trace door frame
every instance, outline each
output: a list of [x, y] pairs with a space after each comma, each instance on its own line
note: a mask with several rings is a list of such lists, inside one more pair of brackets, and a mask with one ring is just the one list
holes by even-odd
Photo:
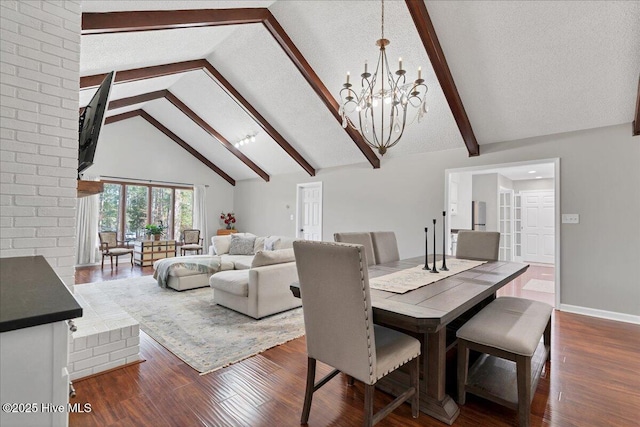
[[[554, 214], [555, 234], [554, 238], [555, 248], [554, 262], [555, 272], [555, 307], [559, 308], [561, 304], [561, 221], [560, 188], [560, 158], [550, 158], [546, 159], [542, 159], [496, 164], [490, 164], [461, 168], [445, 169], [445, 179], [444, 210], [449, 213], [450, 199], [450, 191], [449, 187], [450, 175], [454, 173], [478, 171], [505, 167], [518, 166], [523, 166], [539, 164], [548, 164], [552, 163], [554, 166]], [[447, 238], [450, 239], [450, 228], [447, 224]]]
[[319, 214], [320, 234], [322, 241], [324, 237], [323, 234], [323, 184], [321, 180], [316, 182], [312, 182], [297, 184], [296, 187], [296, 219], [295, 226], [294, 235], [297, 239], [299, 236], [299, 232], [300, 228], [302, 211], [301, 208], [301, 200], [302, 202], [301, 194], [303, 189], [310, 188], [319, 188], [320, 191]]

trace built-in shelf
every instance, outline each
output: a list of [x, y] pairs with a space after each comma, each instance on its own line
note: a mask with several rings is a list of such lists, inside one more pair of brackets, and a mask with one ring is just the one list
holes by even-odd
[[104, 184], [100, 181], [92, 181], [78, 180], [77, 193], [77, 198], [90, 196], [96, 194], [102, 193], [104, 189]]

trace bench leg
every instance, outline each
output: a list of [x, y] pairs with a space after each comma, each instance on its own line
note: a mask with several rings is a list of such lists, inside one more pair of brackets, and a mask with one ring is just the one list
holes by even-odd
[[518, 418], [520, 427], [529, 427], [530, 423], [531, 395], [531, 357], [526, 356], [516, 355], [517, 378], [518, 400]]
[[458, 398], [458, 402], [460, 405], [464, 405], [466, 401], [466, 394], [465, 387], [467, 380], [468, 373], [469, 351], [465, 340], [458, 339], [457, 350], [457, 357], [458, 361], [457, 366], [457, 380]]

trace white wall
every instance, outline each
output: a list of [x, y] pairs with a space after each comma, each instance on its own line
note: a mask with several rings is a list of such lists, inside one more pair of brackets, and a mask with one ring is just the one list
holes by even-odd
[[640, 139], [631, 137], [631, 124], [615, 126], [481, 146], [481, 155], [470, 159], [464, 149], [422, 154], [398, 159], [383, 159], [381, 169], [374, 170], [364, 163], [353, 167], [322, 170], [313, 178], [302, 173], [273, 177], [270, 183], [243, 181], [237, 185], [235, 193], [235, 210], [249, 231], [256, 231], [260, 234], [293, 234], [294, 222], [288, 220], [286, 205], [295, 206], [296, 183], [318, 181], [324, 182], [324, 240], [331, 240], [335, 231], [392, 230], [396, 231], [402, 258], [422, 254], [423, 229], [434, 218], [440, 218], [444, 203], [444, 170], [449, 169], [553, 158], [561, 158], [561, 212], [580, 214], [580, 224], [561, 226], [561, 303], [572, 305], [640, 316], [640, 288], [636, 267], [640, 260], [640, 166]]
[[533, 179], [531, 180], [523, 180], [513, 181], [513, 187], [516, 192], [525, 191], [548, 190], [554, 190], [554, 179]]
[[104, 126], [100, 135], [93, 166], [86, 170], [87, 175], [111, 176], [137, 179], [141, 181], [149, 180], [210, 185], [206, 190], [207, 212], [209, 218], [207, 224], [209, 235], [205, 240], [207, 248], [210, 243], [210, 239], [221, 226], [219, 222], [220, 211], [228, 212], [233, 209], [233, 186], [207, 167], [172, 140], [158, 130], [141, 117], [136, 117]]
[[0, 257], [43, 255], [66, 285], [73, 287], [75, 270], [76, 196], [76, 182], [78, 146], [78, 113], [80, 36], [81, 14], [79, 1], [18, 1], [1, 1], [0, 6], [2, 36], [1, 43], [1, 113], [2, 117], [0, 157], [1, 161]]
[[463, 173], [453, 173], [449, 176], [456, 176], [458, 187], [457, 214], [449, 216], [450, 229], [471, 229], [472, 187], [472, 173], [461, 172]]

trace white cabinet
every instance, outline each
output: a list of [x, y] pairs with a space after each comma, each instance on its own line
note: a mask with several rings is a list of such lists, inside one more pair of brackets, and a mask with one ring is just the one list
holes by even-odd
[[6, 412], [4, 405], [0, 417], [0, 426], [68, 426], [68, 410], [69, 376], [67, 370], [69, 328], [65, 320], [52, 323], [4, 332], [0, 334], [0, 372], [1, 378], [0, 393], [2, 404], [20, 404], [24, 406], [12, 408], [17, 412]]

